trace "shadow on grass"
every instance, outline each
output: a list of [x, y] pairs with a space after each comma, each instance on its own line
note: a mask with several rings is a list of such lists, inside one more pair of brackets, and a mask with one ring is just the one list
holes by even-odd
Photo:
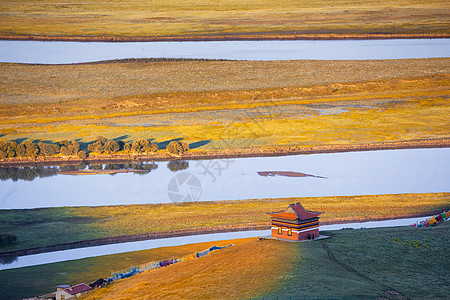
[[191, 149], [195, 149], [208, 144], [212, 141], [210, 138], [209, 140], [205, 140], [196, 142], [189, 144], [189, 148]]
[[170, 142], [175, 141], [179, 141], [183, 139], [184, 138], [175, 138], [177, 139], [173, 139], [158, 143], [157, 144], [159, 149], [166, 149], [166, 148], [169, 144]]

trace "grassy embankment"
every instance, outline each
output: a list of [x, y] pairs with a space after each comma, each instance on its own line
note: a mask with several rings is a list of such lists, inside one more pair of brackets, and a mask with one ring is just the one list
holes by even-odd
[[168, 298], [191, 299], [195, 298], [212, 299], [218, 298], [227, 299], [258, 297], [272, 298], [279, 297], [342, 299], [400, 299], [404, 296], [414, 299], [444, 299], [448, 293], [448, 261], [450, 257], [448, 250], [449, 245], [448, 236], [449, 224], [443, 224], [434, 228], [410, 228], [406, 227], [351, 230], [344, 230], [333, 232], [323, 232], [332, 236], [324, 242], [335, 258], [351, 270], [331, 259], [320, 241], [305, 243], [290, 243], [272, 240], [257, 241], [252, 240], [218, 252], [204, 258], [145, 273], [118, 282], [89, 294], [82, 299], [164, 299]]
[[202, 145], [193, 150], [194, 154], [206, 155], [210, 152], [232, 149], [266, 149], [404, 141], [449, 138], [449, 58], [376, 61], [286, 61], [264, 62], [209, 61], [136, 62], [54, 66], [1, 64], [0, 72], [2, 103], [0, 107], [0, 133], [2, 140], [27, 139], [47, 141], [78, 140], [83, 143], [92, 142], [98, 135], [128, 141], [144, 138], [158, 143], [180, 138], [189, 143]]
[[268, 0], [237, 1], [233, 0], [214, 2], [203, 0], [193, 0], [173, 3], [162, 0], [147, 2], [129, 0], [93, 2], [87, 1], [66, 1], [48, 0], [44, 2], [33, 0], [6, 0], [1, 3], [0, 9], [3, 14], [0, 20], [0, 35], [22, 37], [81, 37], [86, 39], [91, 37], [122, 38], [163, 37], [196, 38], [256, 38], [266, 37], [277, 38], [289, 37], [294, 38], [307, 35], [327, 37], [331, 34], [340, 34], [345, 37], [364, 35], [385, 34], [389, 35], [404, 34], [408, 36], [416, 34], [450, 34], [448, 14], [449, 8], [448, 1], [438, 0], [400, 0], [376, 1], [360, 0], [354, 1], [336, 0], [324, 2], [320, 0], [304, 1], [290, 0], [275, 4]]
[[321, 223], [333, 223], [396, 218], [414, 215], [424, 215], [450, 208], [450, 193], [432, 193], [430, 194], [404, 194], [361, 196], [309, 198], [285, 198], [253, 200], [205, 202], [194, 202], [178, 204], [134, 205], [87, 207], [68, 207], [16, 210], [0, 210], [0, 232], [17, 235], [18, 239], [15, 245], [1, 248], [2, 252], [42, 246], [46, 246], [111, 236], [130, 235], [148, 233], [169, 233], [173, 231], [187, 231], [198, 232], [203, 230], [236, 228], [256, 225], [269, 227], [270, 219], [266, 212], [281, 210], [286, 208], [290, 204], [300, 201], [307, 209], [326, 212], [321, 216]]

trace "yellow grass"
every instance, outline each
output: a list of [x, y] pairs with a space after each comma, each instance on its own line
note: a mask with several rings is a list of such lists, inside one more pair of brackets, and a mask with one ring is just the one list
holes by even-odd
[[88, 294], [81, 299], [219, 299], [234, 299], [261, 296], [277, 287], [282, 282], [284, 274], [289, 272], [293, 266], [289, 264], [290, 258], [297, 256], [297, 249], [290, 244], [272, 240], [261, 242], [252, 239], [247, 241], [219, 251], [199, 259], [172, 265], [164, 268], [146, 272], [129, 279], [122, 280], [107, 287]]
[[[181, 137], [189, 143], [205, 140], [211, 141], [195, 151], [200, 151], [262, 147], [277, 147], [345, 144], [449, 138], [448, 104], [449, 84], [449, 59], [326, 62], [320, 61], [243, 62], [141, 62], [67, 66], [38, 66], [3, 64], [0, 70], [0, 77], [6, 84], [1, 88], [4, 96], [0, 105], [0, 135], [7, 140], [22, 138], [56, 141], [66, 139], [90, 142], [100, 135], [110, 138], [122, 137], [127, 141], [144, 138], [159, 142]], [[60, 101], [63, 79], [69, 82], [64, 90], [66, 101]], [[329, 114], [320, 112], [321, 108], [345, 109]], [[119, 85], [109, 83], [114, 77], [127, 78]], [[49, 71], [56, 75], [55, 80], [48, 80]], [[146, 74], [154, 74], [154, 77], [144, 79]], [[99, 77], [105, 81], [94, 81]]]
[[0, 34], [5, 35], [31, 36], [136, 37], [195, 36], [245, 34], [259, 33], [280, 36], [285, 34], [306, 33], [316, 34], [327, 33], [341, 33], [345, 34], [360, 33], [449, 33], [448, 1], [438, 0], [405, 0], [371, 1], [364, 0], [350, 1], [341, 0], [327, 1], [316, 0], [310, 1], [298, 1], [294, 0], [275, 2], [267, 0], [241, 1], [232, 0], [222, 1], [191, 0], [187, 1], [141, 1], [131, 0], [113, 1], [109, 0], [97, 1], [66, 1], [48, 0], [43, 2], [35, 0], [4, 0], [0, 5], [2, 16], [0, 20]]
[[359, 221], [369, 219], [397, 218], [403, 216], [429, 213], [450, 208], [450, 193], [432, 193], [430, 194], [403, 194], [333, 197], [282, 198], [254, 200], [199, 202], [175, 204], [137, 205], [90, 207], [68, 207], [63, 209], [65, 213], [71, 216], [98, 220], [86, 225], [90, 228], [113, 235], [134, 234], [150, 232], [165, 232], [175, 230], [194, 230], [228, 226], [268, 225], [270, 220], [266, 212], [284, 210], [289, 204], [299, 202], [308, 210], [325, 212], [321, 217], [321, 222], [331, 223]]

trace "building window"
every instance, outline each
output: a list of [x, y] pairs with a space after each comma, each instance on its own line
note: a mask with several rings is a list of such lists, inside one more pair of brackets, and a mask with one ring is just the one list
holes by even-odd
[[61, 295], [61, 300], [65, 300], [65, 295]]
[[282, 235], [282, 228], [280, 227], [278, 227], [278, 234], [281, 235]]
[[290, 229], [288, 229], [288, 236], [292, 236], [292, 230]]

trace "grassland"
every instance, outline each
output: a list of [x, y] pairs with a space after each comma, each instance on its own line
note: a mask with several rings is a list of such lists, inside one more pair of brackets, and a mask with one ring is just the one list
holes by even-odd
[[0, 138], [7, 140], [26, 139], [41, 141], [78, 140], [83, 143], [92, 142], [98, 135], [128, 141], [144, 138], [159, 143], [179, 138], [193, 145], [200, 142], [194, 154], [205, 155], [212, 151], [247, 149], [303, 147], [330, 145], [345, 145], [420, 140], [449, 139], [449, 58], [423, 59], [378, 61], [286, 61], [264, 62], [214, 61], [171, 61], [167, 62], [141, 61], [59, 66], [2, 64], [0, 70], [0, 80], [4, 83], [0, 89]]
[[19, 210], [0, 210], [0, 232], [17, 235], [18, 239], [15, 245], [2, 247], [2, 252], [74, 242], [105, 237], [151, 233], [174, 233], [182, 231], [186, 233], [217, 229], [226, 231], [235, 228], [269, 227], [270, 219], [265, 213], [284, 209], [290, 204], [300, 201], [307, 209], [326, 212], [321, 216], [321, 224], [397, 218], [415, 215], [425, 215], [450, 208], [450, 193], [432, 193], [430, 194], [404, 194], [338, 197], [283, 198], [252, 200], [205, 202], [189, 202], [177, 204], [161, 204], [83, 207], [66, 207]]
[[169, 298], [186, 299], [200, 298], [205, 299], [268, 298], [278, 298], [339, 299], [400, 299], [405, 296], [411, 299], [444, 299], [448, 292], [448, 267], [446, 263], [450, 257], [448, 251], [449, 242], [447, 237], [450, 224], [443, 224], [434, 228], [388, 228], [349, 230], [324, 232], [332, 237], [323, 241], [337, 261], [331, 260], [321, 241], [305, 243], [290, 243], [272, 240], [256, 241], [252, 240], [218, 252], [204, 258], [145, 273], [114, 283], [106, 288], [88, 294], [82, 299], [145, 299], [152, 298], [165, 299]]
[[109, 1], [94, 2], [86, 1], [68, 1], [62, 2], [54, 0], [41, 1], [7, 0], [1, 2], [0, 35], [11, 37], [36, 38], [76, 38], [80, 39], [106, 38], [112, 40], [137, 40], [141, 38], [203, 39], [270, 38], [327, 37], [333, 34], [348, 38], [360, 35], [397, 35], [402, 34], [406, 37], [423, 34], [450, 34], [449, 7], [448, 1], [440, 0], [401, 0], [377, 1], [367, 0], [347, 1], [343, 0], [325, 1], [318, 0], [308, 1], [292, 0], [274, 3], [268, 0], [241, 1], [231, 0], [216, 2], [202, 0], [178, 1]]

